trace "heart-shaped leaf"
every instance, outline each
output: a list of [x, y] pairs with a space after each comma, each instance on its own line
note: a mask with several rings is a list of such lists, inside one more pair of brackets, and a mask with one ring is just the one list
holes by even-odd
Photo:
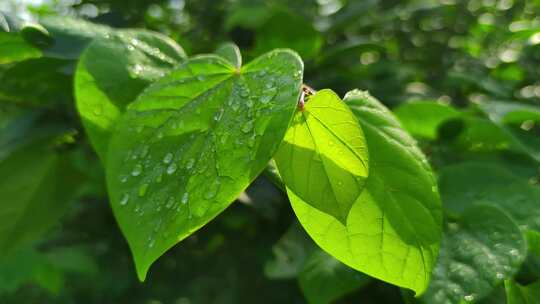
[[370, 170], [364, 189], [352, 207], [345, 225], [334, 217], [319, 210], [304, 201], [292, 191], [288, 191], [292, 206], [301, 223], [308, 233], [320, 247], [345, 264], [369, 275], [399, 286], [409, 288], [420, 294], [426, 289], [437, 257], [441, 234], [442, 213], [435, 179], [425, 158], [410, 137], [401, 127], [390, 111], [366, 93], [355, 90], [347, 94], [345, 99], [362, 126], [370, 153]]
[[316, 209], [334, 217], [345, 225], [350, 210], [363, 189], [368, 172], [368, 153], [363, 132], [356, 117], [340, 98], [332, 90], [321, 90], [311, 97], [302, 111], [298, 110], [278, 152], [274, 158], [280, 174], [289, 190]]
[[108, 187], [114, 214], [132, 250], [139, 277], [143, 280], [149, 267], [161, 254], [215, 217], [233, 201], [265, 167], [277, 149], [285, 133], [296, 106], [302, 80], [303, 64], [298, 55], [288, 50], [276, 50], [260, 57], [241, 69], [236, 68], [220, 57], [213, 55], [204, 55], [191, 58], [165, 77], [158, 80], [143, 92], [118, 122], [109, 146], [106, 168]]
[[90, 140], [101, 159], [105, 159], [106, 151], [112, 127], [118, 117], [146, 86], [168, 72], [185, 58], [185, 53], [175, 42], [166, 37], [159, 34], [140, 30], [134, 31], [130, 30], [109, 34], [109, 38], [95, 39], [82, 54], [75, 75], [75, 92], [77, 107], [85, 128]]
[[470, 207], [458, 222], [451, 222], [447, 224], [440, 252], [439, 260], [434, 270], [432, 282], [422, 299], [424, 303], [430, 303], [451, 304], [465, 302], [474, 302], [489, 295], [497, 285], [510, 278], [517, 272], [526, 255], [526, 242], [517, 226], [510, 217], [497, 208], [485, 205]]

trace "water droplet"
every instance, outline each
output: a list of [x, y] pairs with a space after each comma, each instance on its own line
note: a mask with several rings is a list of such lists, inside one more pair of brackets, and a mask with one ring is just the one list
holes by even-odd
[[174, 197], [171, 196], [171, 198], [170, 196], [166, 204], [166, 208], [170, 209], [174, 204], [175, 202]]
[[260, 99], [260, 101], [262, 104], [266, 104], [272, 100], [276, 95], [277, 93], [277, 89], [274, 87], [266, 89]]
[[194, 159], [190, 159], [190, 161], [189, 159], [186, 165], [186, 169], [190, 170], [193, 166], [195, 162], [195, 160]]
[[519, 251], [516, 249], [512, 249], [509, 251], [510, 255], [514, 256], [518, 256], [519, 255]]
[[167, 164], [171, 163], [171, 162], [173, 158], [173, 154], [169, 152], [170, 153], [167, 153], [163, 159], [163, 163]]
[[431, 188], [432, 192], [436, 193], [437, 191], [437, 186], [432, 186]]
[[247, 121], [242, 127], [242, 132], [246, 133], [250, 132], [253, 128], [253, 121], [249, 120], [251, 121]]
[[139, 44], [139, 40], [138, 40], [134, 38], [132, 39], [131, 40], [131, 44], [135, 46]]
[[141, 133], [142, 132], [144, 127], [140, 125], [138, 126], [137, 126], [135, 130], [137, 133]]
[[150, 239], [148, 245], [149, 248], [153, 248], [155, 244], [155, 240], [154, 239]]
[[142, 158], [146, 157], [149, 151], [149, 147], [147, 146], [143, 146], [141, 150], [140, 154]]
[[498, 272], [496, 274], [496, 278], [500, 280], [501, 280], [505, 277], [504, 276], [502, 273]]
[[474, 301], [475, 297], [473, 294], [468, 294], [470, 295], [466, 295], [465, 294], [464, 299], [466, 302], [470, 302]]
[[181, 203], [184, 204], [186, 204], [188, 202], [189, 198], [189, 194], [187, 192], [185, 193], [184, 193], [181, 199]]
[[94, 107], [93, 112], [95, 116], [100, 116], [102, 114], [103, 110], [102, 106], [100, 105], [96, 105], [96, 107]]
[[156, 135], [158, 139], [159, 139], [163, 138], [163, 132], [159, 131]]
[[201, 75], [200, 75], [195, 78], [199, 81], [204, 81], [205, 80], [205, 76]]
[[214, 198], [217, 194], [219, 190], [220, 186], [220, 182], [219, 180], [215, 180], [210, 186], [210, 187], [206, 193], [204, 194], [204, 198], [208, 200]]
[[121, 183], [126, 183], [128, 179], [128, 176], [126, 175], [121, 175], [119, 179]]
[[145, 195], [149, 186], [149, 185], [145, 183], [146, 184], [143, 184], [139, 187], [138, 192], [139, 196], [142, 197]]
[[229, 134], [227, 133], [223, 133], [220, 138], [220, 143], [222, 144], [226, 144], [227, 140], [228, 140]]
[[131, 173], [132, 176], [139, 176], [142, 172], [142, 168], [141, 164], [136, 164], [133, 169]]
[[216, 114], [215, 114], [213, 119], [214, 119], [215, 122], [220, 121], [223, 114], [223, 109], [219, 110], [221, 111], [216, 112]]
[[253, 136], [249, 138], [248, 137], [247, 144], [250, 148], [254, 147], [255, 143], [255, 136]]
[[127, 204], [129, 200], [129, 194], [125, 193], [120, 200], [120, 202], [119, 202], [121, 206], [123, 206], [127, 205]]
[[137, 64], [133, 67], [134, 74], [135, 73], [137, 75], [138, 75], [142, 72], [144, 68], [141, 65]]
[[172, 174], [177, 171], [177, 167], [176, 163], [173, 163], [169, 165], [166, 170], [167, 174], [171, 175]]
[[128, 45], [127, 48], [129, 51], [134, 51], [135, 49], [133, 45]]

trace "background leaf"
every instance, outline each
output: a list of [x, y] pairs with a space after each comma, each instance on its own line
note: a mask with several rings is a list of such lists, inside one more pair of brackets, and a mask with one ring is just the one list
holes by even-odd
[[68, 205], [75, 196], [80, 179], [80, 175], [65, 161], [66, 155], [60, 156], [52, 151], [42, 142], [36, 142], [18, 150], [0, 162], [0, 175], [11, 177], [0, 181], [0, 196], [3, 197], [0, 215], [0, 247], [2, 255], [7, 254], [22, 244], [32, 240], [52, 226], [65, 212]]
[[497, 208], [485, 205], [470, 207], [458, 222], [447, 222], [441, 247], [439, 260], [433, 274], [433, 278], [428, 290], [421, 300], [427, 303], [433, 303], [450, 304], [464, 302], [468, 303], [480, 300], [490, 294], [497, 285], [510, 278], [517, 272], [526, 255], [526, 242], [517, 226], [511, 218]]
[[78, 110], [90, 140], [101, 159], [105, 161], [106, 151], [112, 128], [118, 117], [146, 86], [167, 73], [175, 66], [184, 60], [186, 56], [181, 47], [168, 38], [159, 34], [140, 30], [127, 30], [109, 34], [108, 38], [99, 38], [93, 41], [84, 52], [80, 58], [75, 76], [75, 93]]
[[510, 280], [505, 282], [507, 301], [508, 304], [536, 304], [540, 303], [540, 282], [535, 282], [530, 284], [526, 286], [522, 286]]
[[306, 298], [310, 304], [320, 304], [331, 303], [335, 300], [365, 285], [370, 282], [370, 278], [346, 266], [322, 250], [315, 250], [308, 259], [299, 275], [299, 283]]

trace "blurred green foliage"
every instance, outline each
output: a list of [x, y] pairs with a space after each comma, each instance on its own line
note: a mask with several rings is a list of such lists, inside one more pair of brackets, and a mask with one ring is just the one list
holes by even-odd
[[[313, 260], [333, 259], [314, 249], [302, 230], [293, 232], [297, 224], [286, 198], [266, 177], [261, 177], [229, 208], [214, 221], [160, 258], [145, 283], [138, 283], [127, 245], [116, 224], [106, 198], [103, 171], [84, 134], [73, 101], [73, 74], [78, 56], [96, 30], [86, 36], [73, 28], [80, 40], [75, 44], [57, 37], [52, 48], [43, 51], [43, 45], [50, 45], [49, 35], [62, 31], [46, 23], [49, 16], [72, 16], [119, 28], [138, 27], [160, 32], [177, 41], [189, 55], [212, 52], [224, 42], [233, 41], [240, 47], [246, 61], [274, 48], [283, 47], [296, 49], [305, 61], [305, 82], [316, 89], [331, 88], [341, 95], [355, 87], [367, 90], [393, 109], [407, 130], [416, 138], [435, 169], [441, 172], [443, 202], [452, 221], [468, 201], [490, 201], [513, 216], [522, 230], [528, 230], [535, 254], [530, 254], [515, 278], [517, 283], [507, 282], [508, 293], [526, 303], [531, 283], [540, 278], [537, 234], [538, 218], [529, 216], [538, 212], [538, 200], [540, 166], [540, 1], [494, 0], [410, 0], [316, 0], [60, 0], [38, 1], [28, 5], [16, 0], [0, 3], [0, 38], [10, 43], [0, 45], [0, 169], [3, 179], [16, 179], [13, 158], [22, 158], [22, 153], [50, 138], [45, 148], [56, 159], [68, 160], [70, 172], [76, 172], [69, 184], [41, 185], [38, 180], [19, 178], [54, 190], [58, 187], [72, 187], [74, 194], [60, 221], [53, 225], [29, 222], [35, 232], [46, 232], [39, 238], [12, 252], [0, 251], [0, 303], [259, 303], [303, 303], [318, 291], [330, 300], [341, 296], [337, 303], [403, 303], [408, 296], [403, 296], [398, 288], [359, 276], [356, 282], [334, 259], [321, 262], [327, 269], [312, 269]], [[314, 290], [309, 283], [311, 273], [329, 273], [324, 280], [344, 271], [348, 281], [337, 294], [327, 294], [325, 290]], [[39, 19], [46, 29], [37, 26], [20, 33], [36, 42], [34, 46], [15, 34], [22, 28], [16, 16]], [[486, 301], [496, 298], [504, 304], [504, 292], [500, 285]], [[61, 217], [55, 210], [36, 210]], [[52, 173], [24, 171], [28, 175]]]

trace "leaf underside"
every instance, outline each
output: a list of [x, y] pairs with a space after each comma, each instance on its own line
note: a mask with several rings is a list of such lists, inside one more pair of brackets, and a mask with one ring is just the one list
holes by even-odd
[[363, 132], [355, 116], [334, 92], [330, 90], [322, 90], [309, 98], [303, 111], [297, 111], [277, 154], [274, 158], [280, 174], [288, 189], [317, 209], [334, 217], [344, 224], [351, 208], [361, 192], [368, 174], [368, 153]]

